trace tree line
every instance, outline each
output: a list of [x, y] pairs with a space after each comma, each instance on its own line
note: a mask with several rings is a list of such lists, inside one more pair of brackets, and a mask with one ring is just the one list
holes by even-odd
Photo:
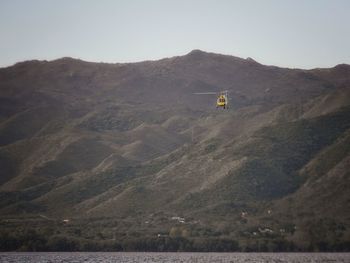
[[274, 240], [249, 240], [239, 241], [226, 238], [217, 237], [203, 238], [165, 237], [129, 237], [119, 240], [95, 240], [73, 237], [62, 234], [47, 236], [34, 230], [29, 230], [20, 234], [6, 231], [0, 232], [0, 251], [138, 251], [161, 252], [254, 252], [286, 252], [309, 251], [334, 251], [341, 252], [350, 251], [350, 241], [330, 243], [323, 241], [310, 243], [308, 247], [300, 247], [291, 241], [279, 238]]

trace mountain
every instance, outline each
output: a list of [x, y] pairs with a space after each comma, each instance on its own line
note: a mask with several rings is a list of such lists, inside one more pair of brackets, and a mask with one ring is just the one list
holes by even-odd
[[[187, 55], [152, 61], [119, 64], [93, 63], [70, 58], [64, 58], [52, 61], [25, 61], [0, 70], [0, 222], [1, 250], [84, 250], [233, 251], [300, 251], [347, 251], [350, 246], [350, 177], [350, 65], [343, 64], [327, 69], [301, 70], [262, 65], [254, 60], [193, 50]], [[194, 94], [202, 92], [216, 92], [229, 90], [229, 110], [215, 109], [216, 96]]]

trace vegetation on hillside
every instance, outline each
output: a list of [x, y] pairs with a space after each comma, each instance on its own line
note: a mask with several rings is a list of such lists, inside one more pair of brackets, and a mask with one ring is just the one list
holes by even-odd
[[[185, 56], [156, 61], [124, 64], [109, 64], [89, 63], [68, 58], [47, 62], [25, 62], [0, 70], [0, 250], [35, 251], [235, 251], [348, 251], [350, 238], [349, 204], [350, 114], [350, 67], [346, 65], [329, 69], [297, 70], [266, 66], [243, 59], [198, 51], [194, 51]], [[230, 99], [229, 109], [215, 109], [215, 96], [197, 96], [193, 93], [228, 90]]]

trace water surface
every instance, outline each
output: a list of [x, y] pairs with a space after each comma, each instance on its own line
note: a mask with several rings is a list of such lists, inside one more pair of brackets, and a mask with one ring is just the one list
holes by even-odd
[[190, 262], [199, 263], [220, 263], [233, 262], [237, 263], [246, 262], [258, 263], [267, 262], [277, 263], [286, 262], [290, 263], [305, 262], [310, 262], [314, 263], [323, 262], [339, 262], [350, 263], [350, 253], [151, 253], [147, 252], [143, 253], [107, 252], [48, 252], [23, 252], [19, 253], [15, 252], [9, 252], [7, 253], [0, 253], [0, 262], [25, 262], [34, 263], [71, 262], [78, 263], [107, 262], [134, 263], [138, 262], [155, 263], [186, 263]]

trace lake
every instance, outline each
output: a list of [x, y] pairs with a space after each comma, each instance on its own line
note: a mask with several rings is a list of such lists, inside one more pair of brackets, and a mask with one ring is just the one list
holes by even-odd
[[73, 263], [106, 262], [135, 263], [137, 262], [156, 263], [166, 262], [167, 263], [185, 263], [189, 262], [202, 263], [220, 263], [233, 262], [237, 263], [244, 262], [249, 262], [253, 263], [258, 262], [286, 262], [290, 263], [305, 262], [342, 262], [346, 263], [350, 262], [350, 253], [152, 253], [146, 252], [144, 253], [111, 252], [29, 252], [4, 252], [0, 254], [0, 263], [15, 262], [43, 263], [46, 262], [75, 262]]

